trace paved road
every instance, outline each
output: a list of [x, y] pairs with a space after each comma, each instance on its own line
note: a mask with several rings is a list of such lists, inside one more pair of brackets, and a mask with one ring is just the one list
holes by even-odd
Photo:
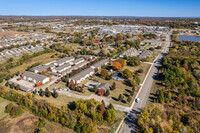
[[150, 93], [151, 87], [158, 70], [158, 67], [161, 66], [160, 63], [163, 58], [168, 52], [170, 44], [170, 39], [169, 34], [166, 38], [166, 44], [163, 50], [163, 52], [161, 52], [155, 60], [149, 71], [149, 72], [144, 82], [142, 87], [141, 87], [137, 97], [140, 99], [139, 103], [133, 103], [132, 109], [131, 110], [127, 115], [124, 120], [124, 123], [121, 128], [120, 133], [135, 133], [137, 130], [137, 114], [141, 112], [141, 109], [145, 107], [147, 101]]

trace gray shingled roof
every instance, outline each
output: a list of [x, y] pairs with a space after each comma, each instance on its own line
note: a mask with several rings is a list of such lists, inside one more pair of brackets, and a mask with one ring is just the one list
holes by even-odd
[[23, 73], [22, 76], [23, 78], [25, 76], [27, 78], [32, 78], [32, 79], [37, 81], [35, 82], [40, 82], [47, 78], [49, 78], [43, 75], [41, 75], [31, 72], [27, 71]]
[[66, 57], [59, 60], [57, 60], [53, 63], [55, 63], [61, 64], [69, 60], [74, 59], [74, 57], [72, 56], [68, 57]]
[[109, 83], [102, 83], [96, 87], [99, 89], [102, 89], [106, 91], [106, 90], [110, 90], [111, 86]]
[[141, 59], [145, 58], [150, 55], [151, 55], [152, 51], [148, 50], [143, 51], [139, 56], [139, 59]]
[[49, 68], [55, 66], [52, 64], [48, 64], [50, 65], [40, 65], [32, 68], [32, 70], [39, 70], [37, 71], [41, 72]]
[[66, 67], [72, 66], [68, 63], [66, 64], [65, 64], [61, 66], [55, 68], [55, 70], [59, 71], [64, 69]]
[[79, 59], [75, 59], [75, 60], [71, 62], [74, 64], [79, 62], [80, 61], [84, 61], [84, 59], [82, 58], [77, 58]]
[[135, 56], [139, 55], [138, 49], [137, 51], [135, 48], [131, 47], [131, 48], [127, 50], [120, 55], [120, 57], [124, 57], [124, 55], [129, 56]]
[[94, 69], [90, 68], [88, 68], [84, 70], [77, 74], [76, 74], [69, 79], [71, 79], [76, 81], [82, 79], [80, 78], [85, 77], [85, 75], [89, 74], [89, 73], [94, 71]]
[[103, 59], [94, 64], [92, 66], [96, 68], [101, 67], [104, 65], [105, 65], [106, 62], [109, 62], [109, 59]]

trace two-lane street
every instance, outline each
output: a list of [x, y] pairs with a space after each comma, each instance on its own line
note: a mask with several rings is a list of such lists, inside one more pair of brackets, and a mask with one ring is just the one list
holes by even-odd
[[127, 115], [124, 120], [124, 123], [121, 128], [120, 133], [133, 133], [137, 131], [137, 114], [140, 113], [141, 113], [141, 109], [145, 107], [147, 101], [151, 90], [152, 85], [158, 70], [158, 67], [161, 66], [160, 63], [163, 58], [168, 52], [170, 45], [170, 35], [167, 35], [166, 40], [166, 44], [163, 50], [158, 56], [155, 60], [149, 71], [149, 72], [146, 77], [142, 87], [141, 87], [137, 97], [138, 98], [141, 100], [138, 103], [134, 102], [131, 110]]

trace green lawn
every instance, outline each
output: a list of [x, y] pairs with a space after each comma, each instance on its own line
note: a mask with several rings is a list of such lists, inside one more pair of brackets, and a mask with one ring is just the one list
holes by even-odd
[[60, 107], [64, 105], [67, 105], [71, 102], [76, 101], [79, 99], [71, 97], [64, 95], [60, 95], [56, 98], [50, 97], [49, 98], [45, 96], [41, 97], [41, 96], [36, 95], [34, 96], [38, 99], [41, 99], [46, 101], [51, 104], [57, 106], [55, 107]]
[[10, 102], [11, 104], [11, 102], [7, 100], [0, 97], [0, 120], [7, 116], [9, 114], [4, 112], [5, 110], [5, 106], [9, 104]]
[[138, 66], [126, 66], [121, 70], [128, 69], [133, 71], [137, 71], [139, 69], [143, 69], [143, 73], [140, 74], [139, 77], [141, 81], [141, 83], [144, 81], [145, 77], [148, 72], [149, 69], [151, 65], [147, 63], [142, 63]]
[[61, 81], [60, 83], [51, 85], [49, 88], [49, 90], [54, 90], [52, 89], [56, 87], [57, 88], [61, 87], [64, 88], [69, 88], [65, 85], [67, 84]]

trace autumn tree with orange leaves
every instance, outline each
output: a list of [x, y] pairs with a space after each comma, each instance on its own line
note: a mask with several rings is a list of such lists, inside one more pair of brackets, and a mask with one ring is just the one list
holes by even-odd
[[122, 66], [118, 61], [117, 61], [113, 63], [113, 69], [117, 70], [121, 70]]

